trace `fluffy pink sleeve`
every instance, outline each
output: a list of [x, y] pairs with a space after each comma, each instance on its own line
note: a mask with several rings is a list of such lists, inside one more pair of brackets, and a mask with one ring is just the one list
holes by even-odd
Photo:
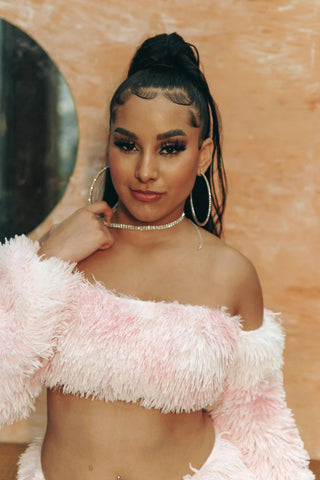
[[54, 352], [57, 337], [61, 328], [71, 315], [70, 303], [76, 294], [77, 286], [81, 280], [80, 274], [72, 273], [74, 266], [56, 258], [41, 259], [37, 254], [40, 245], [24, 236], [17, 236], [0, 246], [0, 426], [6, 423], [11, 423], [15, 420], [26, 417], [33, 407], [35, 397], [40, 393], [45, 368]]
[[292, 413], [286, 404], [282, 373], [284, 340], [284, 334], [276, 315], [266, 310], [263, 324], [259, 329], [252, 331], [243, 331], [233, 364], [231, 366], [219, 406], [210, 412], [218, 431], [226, 432], [225, 437], [238, 446], [242, 453], [244, 461], [249, 470], [253, 473], [256, 480], [311, 480], [315, 478], [308, 468], [309, 459], [294, 421]]

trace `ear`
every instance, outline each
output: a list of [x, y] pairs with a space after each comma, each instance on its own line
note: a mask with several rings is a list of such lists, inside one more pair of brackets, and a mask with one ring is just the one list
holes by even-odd
[[204, 140], [201, 146], [199, 154], [199, 159], [198, 164], [197, 175], [201, 175], [201, 172], [206, 172], [206, 171], [209, 167], [212, 161], [213, 147], [214, 149], [213, 141], [209, 136], [208, 138]]

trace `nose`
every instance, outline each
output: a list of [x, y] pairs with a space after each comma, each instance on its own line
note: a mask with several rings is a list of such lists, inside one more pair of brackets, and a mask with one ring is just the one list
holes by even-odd
[[151, 180], [157, 180], [159, 172], [158, 168], [158, 164], [156, 154], [149, 149], [148, 149], [140, 153], [136, 166], [135, 173], [135, 177], [141, 181], [141, 182], [146, 183]]

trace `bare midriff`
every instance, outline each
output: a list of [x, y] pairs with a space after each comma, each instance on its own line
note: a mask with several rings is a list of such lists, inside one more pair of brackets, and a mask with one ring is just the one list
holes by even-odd
[[189, 464], [198, 469], [205, 463], [214, 447], [215, 435], [212, 422], [205, 410], [178, 414], [172, 413], [164, 414], [154, 409], [147, 409], [137, 404], [118, 401], [112, 402], [63, 394], [58, 390], [48, 390], [48, 425], [42, 448], [42, 468], [45, 480], [115, 480], [119, 475], [122, 480], [180, 480], [185, 474], [192, 474]]

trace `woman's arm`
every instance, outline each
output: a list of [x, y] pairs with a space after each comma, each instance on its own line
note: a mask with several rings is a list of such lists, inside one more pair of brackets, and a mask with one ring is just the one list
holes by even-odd
[[[291, 410], [287, 407], [283, 385], [282, 367], [283, 363], [284, 334], [276, 314], [265, 310], [262, 325], [259, 313], [262, 309], [262, 299], [260, 285], [253, 267], [248, 263], [240, 274], [238, 313], [242, 316], [245, 330], [242, 335], [224, 387], [224, 392], [218, 407], [210, 412], [219, 431], [227, 432], [226, 437], [236, 444], [241, 451], [246, 465], [257, 480], [311, 480], [315, 477], [308, 468], [308, 456], [295, 424]], [[251, 329], [255, 324], [255, 315], [257, 316], [256, 329]]]
[[99, 202], [89, 207], [78, 211], [61, 224], [56, 226], [44, 239], [41, 248], [38, 242], [34, 242], [24, 236], [17, 236], [0, 246], [0, 426], [27, 416], [33, 407], [35, 398], [40, 392], [48, 364], [54, 353], [57, 339], [65, 325], [72, 316], [76, 308], [80, 285], [83, 283], [83, 276], [74, 270], [76, 263], [70, 263], [64, 260], [75, 262], [88, 256], [99, 248], [107, 248], [112, 245], [112, 236], [95, 215], [100, 214], [110, 215], [110, 209], [105, 202]]
[[72, 309], [65, 308], [76, 298], [77, 287], [81, 280], [80, 273], [73, 273], [74, 265], [53, 257], [42, 261], [37, 254], [40, 245], [24, 236], [19, 236], [7, 242], [0, 247], [0, 425], [11, 423], [16, 419], [26, 417], [33, 406], [35, 397], [40, 393], [45, 367], [53, 354], [61, 322], [67, 321]]

